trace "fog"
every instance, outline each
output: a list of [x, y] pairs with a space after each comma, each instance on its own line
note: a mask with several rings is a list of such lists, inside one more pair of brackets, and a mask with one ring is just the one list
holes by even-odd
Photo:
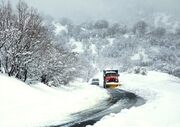
[[[101, 19], [106, 19], [112, 21], [132, 22], [144, 16], [152, 14], [157, 12], [161, 12], [166, 13], [175, 17], [180, 20], [180, 10], [179, 6], [180, 4], [180, 0], [23, 0], [25, 1], [31, 6], [38, 8], [41, 12], [45, 14], [50, 15], [56, 19], [58, 19], [62, 17], [66, 17], [71, 19], [76, 22], [80, 22], [88, 20]], [[10, 0], [13, 4], [14, 5], [16, 4], [18, 0]]]

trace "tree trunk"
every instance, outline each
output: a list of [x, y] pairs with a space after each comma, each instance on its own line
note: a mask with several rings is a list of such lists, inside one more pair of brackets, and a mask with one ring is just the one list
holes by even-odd
[[12, 64], [11, 69], [8, 73], [9, 76], [12, 76], [15, 70], [14, 64], [13, 66]]
[[48, 81], [46, 73], [45, 75], [44, 73], [41, 77], [41, 82], [45, 84], [47, 84]]
[[8, 73], [9, 76], [8, 65], [8, 57], [6, 57], [5, 60], [5, 73]]
[[24, 83], [27, 79], [27, 69], [24, 69]]
[[0, 72], [3, 73], [2, 69], [1, 71], [2, 68], [1, 59], [0, 62]]

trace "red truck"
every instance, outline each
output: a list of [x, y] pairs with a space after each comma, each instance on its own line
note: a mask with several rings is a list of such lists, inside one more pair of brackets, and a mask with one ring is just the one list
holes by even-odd
[[103, 86], [105, 88], [115, 88], [119, 86], [120, 85], [119, 81], [119, 77], [118, 70], [103, 70], [103, 81], [104, 79]]

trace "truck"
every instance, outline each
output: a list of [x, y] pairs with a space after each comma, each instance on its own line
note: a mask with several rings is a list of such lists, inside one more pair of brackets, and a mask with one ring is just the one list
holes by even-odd
[[103, 70], [103, 87], [106, 88], [115, 88], [119, 86], [120, 85], [119, 81], [119, 77], [118, 70]]

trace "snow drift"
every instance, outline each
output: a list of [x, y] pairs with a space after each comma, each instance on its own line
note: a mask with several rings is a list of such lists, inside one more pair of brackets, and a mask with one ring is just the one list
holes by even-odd
[[75, 113], [82, 110], [88, 109], [94, 106], [104, 100], [108, 98], [109, 96], [106, 91], [96, 86], [92, 86], [82, 83], [73, 83], [68, 87], [54, 88], [56, 87], [49, 87], [45, 85], [40, 83], [36, 85], [29, 86], [22, 82], [14, 78], [10, 78], [2, 75], [0, 75], [0, 127], [27, 127], [44, 126], [60, 124], [71, 119], [70, 114]]

